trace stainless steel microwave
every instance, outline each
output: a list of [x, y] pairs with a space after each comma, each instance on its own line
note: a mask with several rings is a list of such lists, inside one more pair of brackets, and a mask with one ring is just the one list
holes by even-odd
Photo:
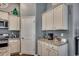
[[4, 20], [0, 20], [0, 28], [8, 28], [8, 21]]

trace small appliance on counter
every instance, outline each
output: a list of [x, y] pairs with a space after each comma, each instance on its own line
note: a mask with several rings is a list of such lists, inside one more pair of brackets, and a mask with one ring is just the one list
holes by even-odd
[[53, 40], [55, 44], [59, 45], [63, 45], [67, 43], [67, 39], [65, 38], [61, 38], [57, 36], [55, 36]]
[[16, 38], [16, 35], [13, 31], [10, 35], [10, 38]]
[[8, 41], [9, 35], [7, 34], [0, 34], [0, 48], [3, 47], [8, 47]]
[[53, 40], [53, 33], [48, 33], [48, 40]]

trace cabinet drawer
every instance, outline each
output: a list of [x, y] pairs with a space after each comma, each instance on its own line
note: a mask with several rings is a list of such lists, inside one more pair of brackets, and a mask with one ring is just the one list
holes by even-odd
[[4, 20], [8, 20], [8, 13], [6, 12], [0, 11], [0, 18]]
[[50, 44], [47, 46], [51, 49], [55, 49], [54, 50], [58, 51], [58, 49], [59, 47], [52, 44]]
[[14, 40], [16, 41], [12, 40], [10, 41], [9, 39], [9, 49], [10, 53], [20, 52], [20, 43], [19, 38], [18, 40]]

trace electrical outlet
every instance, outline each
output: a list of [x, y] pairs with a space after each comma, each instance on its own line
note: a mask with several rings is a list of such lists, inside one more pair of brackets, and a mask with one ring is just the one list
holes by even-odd
[[61, 36], [64, 36], [64, 33], [61, 33]]

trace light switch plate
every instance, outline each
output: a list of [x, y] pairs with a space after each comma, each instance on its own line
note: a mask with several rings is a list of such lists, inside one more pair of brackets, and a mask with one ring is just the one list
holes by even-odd
[[61, 33], [61, 36], [64, 36], [64, 33]]

